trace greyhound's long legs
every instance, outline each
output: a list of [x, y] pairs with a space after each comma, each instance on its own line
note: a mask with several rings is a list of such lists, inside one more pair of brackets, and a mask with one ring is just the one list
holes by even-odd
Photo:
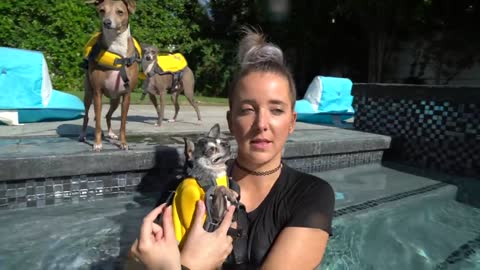
[[185, 91], [185, 96], [189, 102], [196, 112], [197, 116], [197, 118], [200, 122], [201, 120], [200, 112], [198, 106], [198, 105], [194, 97], [189, 95], [188, 94], [187, 96]]
[[182, 79], [181, 83], [184, 90], [184, 94], [185, 96], [196, 112], [198, 121], [201, 121], [201, 117], [197, 102], [196, 101], [194, 95], [195, 80], [194, 79], [193, 73], [191, 69], [187, 68], [184, 76]]
[[123, 95], [122, 102], [121, 120], [120, 133], [120, 145], [121, 149], [126, 150], [128, 150], [128, 146], [126, 140], [126, 124], [127, 118], [130, 102], [131, 93], [126, 93], [128, 94]]
[[100, 89], [93, 89], [94, 95], [93, 93], [94, 99], [95, 121], [95, 139], [94, 143], [93, 150], [97, 151], [101, 151], [103, 147], [102, 142], [101, 116], [100, 118], [102, 107], [102, 93]]
[[160, 108], [159, 121], [163, 121], [165, 113], [166, 101], [166, 89], [159, 89], [160, 94], [159, 96], [160, 104]]
[[179, 93], [178, 91], [174, 91], [171, 95], [172, 104], [174, 105], [174, 110], [175, 110], [173, 118], [169, 121], [174, 122], [175, 122], [179, 111], [178, 97]]
[[155, 95], [151, 93], [148, 93], [149, 97], [150, 100], [155, 108], [155, 109], [157, 113], [157, 121], [155, 125], [160, 126], [161, 126], [162, 122], [162, 118], [160, 109], [162, 109], [159, 106]]
[[84, 113], [83, 122], [81, 132], [78, 139], [81, 143], [82, 142], [86, 141], [86, 132], [89, 119], [89, 109], [91, 105], [92, 101], [92, 93], [89, 81], [87, 76], [85, 76], [85, 80], [84, 85], [85, 83], [84, 103], [85, 112]]
[[114, 139], [118, 139], [118, 136], [114, 133], [112, 128], [111, 125], [111, 119], [113, 114], [118, 107], [120, 103], [120, 97], [114, 99], [110, 99], [110, 106], [109, 110], [106, 115], [106, 121], [108, 130], [108, 134], [109, 138]]

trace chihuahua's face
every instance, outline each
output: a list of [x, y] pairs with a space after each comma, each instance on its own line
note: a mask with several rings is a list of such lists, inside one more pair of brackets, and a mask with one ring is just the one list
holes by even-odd
[[157, 59], [158, 51], [158, 49], [154, 46], [152, 46], [148, 45], [150, 46], [145, 46], [143, 49], [143, 60], [147, 62], [150, 62], [156, 59]]
[[196, 169], [213, 172], [219, 174], [226, 171], [226, 166], [225, 162], [231, 158], [230, 145], [227, 139], [221, 137], [219, 125], [217, 124], [212, 127], [207, 136], [199, 138], [197, 141], [193, 142], [186, 139], [185, 140], [186, 145], [185, 152], [187, 160], [191, 162]]
[[129, 15], [135, 11], [136, 6], [135, 1], [123, 0], [99, 0], [95, 2], [97, 11], [102, 21], [102, 30], [105, 31], [115, 32], [115, 33], [119, 34], [125, 31], [128, 27], [128, 23]]

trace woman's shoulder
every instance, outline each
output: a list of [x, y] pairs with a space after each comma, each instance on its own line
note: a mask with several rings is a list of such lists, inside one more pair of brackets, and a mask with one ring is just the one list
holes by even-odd
[[285, 202], [290, 205], [288, 221], [286, 226], [295, 227], [319, 228], [331, 234], [331, 221], [333, 216], [335, 200], [335, 196], [332, 186], [326, 181], [317, 176], [299, 171], [289, 167], [287, 170], [289, 184], [285, 187], [286, 191]]
[[333, 189], [331, 185], [325, 180], [315, 175], [303, 172], [288, 166], [285, 166], [287, 182], [288, 182], [292, 185], [294, 185], [303, 190], [309, 190], [313, 192], [324, 192], [333, 194]]

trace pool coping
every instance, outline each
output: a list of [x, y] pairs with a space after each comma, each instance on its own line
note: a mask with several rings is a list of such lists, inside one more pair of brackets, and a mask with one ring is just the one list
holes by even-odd
[[[149, 144], [139, 144], [135, 150], [124, 151], [118, 150], [107, 150], [100, 152], [94, 152], [89, 149], [71, 153], [57, 154], [40, 154], [28, 156], [17, 154], [9, 156], [0, 156], [0, 163], [3, 167], [0, 171], [0, 181], [9, 181], [91, 174], [114, 173], [149, 170], [153, 168], [169, 168], [181, 166], [184, 160], [184, 150], [182, 144], [153, 145]], [[339, 154], [383, 151], [390, 148], [391, 137], [351, 130], [336, 128], [331, 129], [300, 130], [291, 135], [284, 149], [284, 159], [290, 159]], [[47, 149], [57, 147], [54, 143], [46, 143], [40, 147]], [[77, 147], [78, 142], [65, 143], [66, 147], [70, 145]], [[232, 153], [236, 154], [236, 146], [232, 140]]]

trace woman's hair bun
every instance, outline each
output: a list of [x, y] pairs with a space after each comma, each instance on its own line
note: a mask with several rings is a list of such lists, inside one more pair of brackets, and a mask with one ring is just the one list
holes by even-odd
[[283, 65], [284, 63], [283, 52], [279, 47], [272, 43], [266, 42], [264, 35], [260, 33], [256, 30], [252, 28], [248, 27], [243, 27], [242, 30], [244, 36], [240, 42], [239, 47], [238, 56], [238, 60], [241, 67], [243, 69], [248, 66], [253, 65], [260, 65], [267, 64], [272, 62]]

